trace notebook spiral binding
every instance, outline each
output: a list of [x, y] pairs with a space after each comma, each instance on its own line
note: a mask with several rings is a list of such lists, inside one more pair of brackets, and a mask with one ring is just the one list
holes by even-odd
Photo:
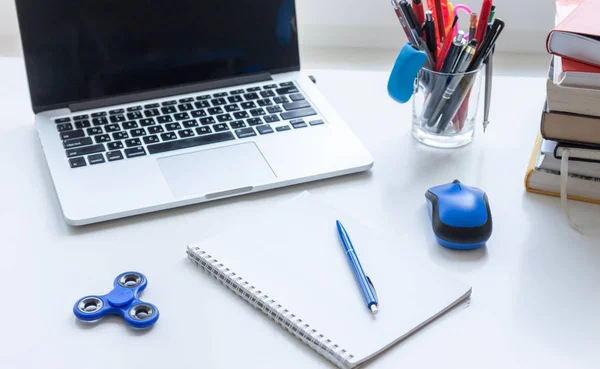
[[188, 258], [201, 268], [253, 306], [264, 313], [296, 337], [340, 368], [346, 368], [353, 356], [344, 349], [335, 344], [317, 330], [271, 298], [266, 294], [220, 263], [217, 259], [196, 247], [187, 249]]

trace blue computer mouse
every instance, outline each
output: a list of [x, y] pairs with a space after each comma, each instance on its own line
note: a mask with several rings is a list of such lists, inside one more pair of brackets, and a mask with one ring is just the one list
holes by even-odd
[[431, 188], [426, 193], [426, 197], [434, 233], [439, 243], [445, 247], [458, 250], [471, 250], [484, 246], [492, 235], [492, 216], [488, 198], [485, 192], [477, 188], [464, 185], [460, 181], [456, 180], [452, 183]]

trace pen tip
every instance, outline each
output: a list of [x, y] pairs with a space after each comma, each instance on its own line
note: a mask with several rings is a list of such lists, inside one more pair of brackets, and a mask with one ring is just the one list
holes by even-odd
[[377, 315], [378, 313], [378, 309], [377, 305], [373, 304], [370, 307], [370, 309], [373, 315]]

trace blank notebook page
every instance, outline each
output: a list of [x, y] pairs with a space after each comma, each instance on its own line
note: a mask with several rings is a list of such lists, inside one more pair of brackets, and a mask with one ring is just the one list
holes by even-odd
[[[388, 348], [469, 296], [471, 288], [428, 263], [419, 260], [404, 251], [401, 239], [386, 241], [364, 226], [307, 193], [303, 194], [253, 218], [247, 225], [198, 244], [190, 245], [208, 253], [233, 272], [258, 288], [285, 308], [352, 355], [343, 366], [352, 367], [362, 363]], [[367, 308], [339, 239], [335, 223], [338, 219], [343, 223], [350, 236], [363, 267], [374, 283], [379, 299], [379, 314], [374, 317]], [[233, 293], [224, 288], [225, 293]]]

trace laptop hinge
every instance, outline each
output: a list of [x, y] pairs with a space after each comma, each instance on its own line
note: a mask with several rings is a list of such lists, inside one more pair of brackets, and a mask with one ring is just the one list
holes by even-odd
[[266, 72], [206, 82], [175, 87], [132, 94], [117, 96], [79, 103], [70, 104], [69, 109], [74, 112], [130, 103], [138, 101], [142, 101], [156, 99], [171, 96], [199, 92], [216, 89], [272, 80], [270, 73]]

